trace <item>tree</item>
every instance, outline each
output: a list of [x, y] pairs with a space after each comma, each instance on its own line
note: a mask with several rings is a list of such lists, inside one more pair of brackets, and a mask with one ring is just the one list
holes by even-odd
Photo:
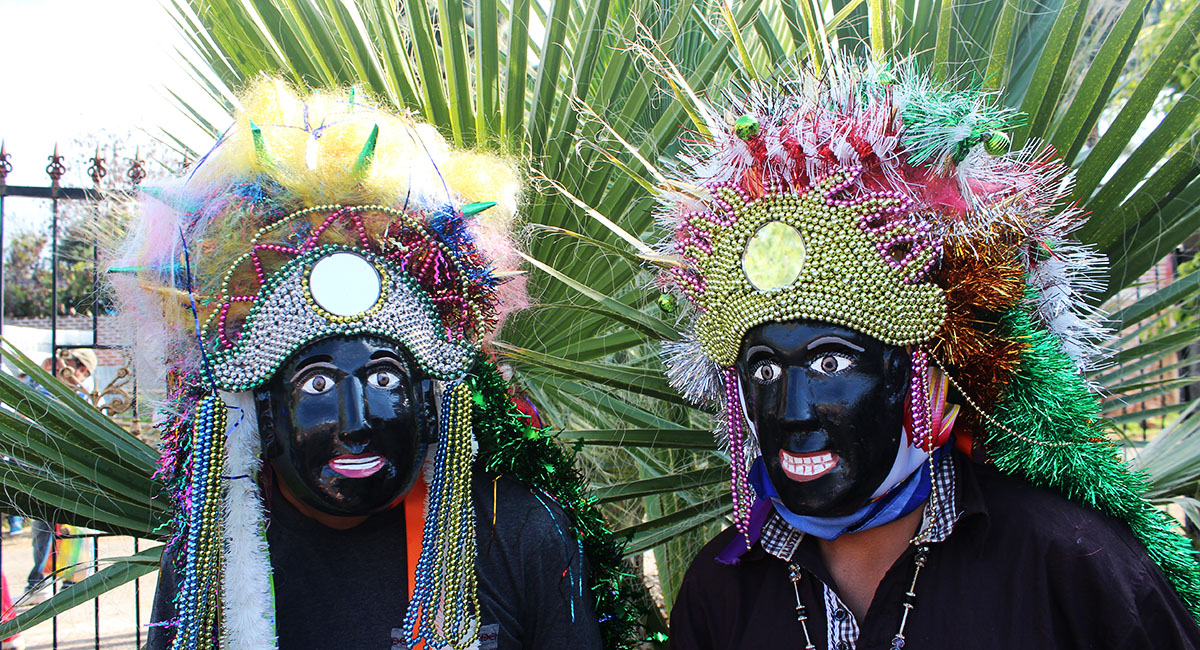
[[[5, 250], [4, 267], [4, 315], [5, 319], [31, 317], [47, 317], [51, 314], [52, 294], [51, 245], [49, 233], [26, 230], [15, 233]], [[82, 231], [83, 225], [77, 220], [68, 226], [59, 241], [58, 296], [58, 314], [90, 313], [98, 298], [91, 257], [91, 242]]]
[[[212, 0], [172, 0], [172, 10], [198, 61], [197, 76], [226, 107], [230, 89], [265, 71], [313, 86], [358, 84], [399, 109], [413, 109], [458, 145], [501, 149], [532, 161], [535, 187], [525, 211], [531, 230], [528, 259], [541, 304], [512, 320], [496, 345], [565, 444], [578, 445], [595, 478], [598, 499], [611, 505], [631, 556], [653, 549], [668, 600], [697, 543], [726, 521], [725, 466], [708, 430], [709, 417], [688, 405], [665, 383], [656, 347], [681, 325], [646, 287], [649, 275], [636, 260], [653, 238], [655, 165], [672, 157], [688, 124], [688, 97], [722, 88], [731, 80], [767, 76], [801, 58], [821, 62], [836, 46], [862, 56], [907, 56], [945, 78], [998, 91], [997, 101], [1023, 110], [1029, 118], [1013, 135], [1016, 146], [1036, 137], [1051, 142], [1077, 171], [1074, 198], [1096, 215], [1079, 234], [1110, 257], [1114, 271], [1099, 299], [1112, 300], [1116, 332], [1150, 331], [1170, 304], [1200, 292], [1195, 272], [1130, 304], [1117, 301], [1117, 294], [1200, 226], [1200, 135], [1188, 130], [1200, 103], [1183, 100], [1165, 107], [1162, 122], [1138, 134], [1200, 24], [1200, 9], [1190, 8], [1127, 100], [1114, 93], [1144, 27], [1145, 0], [1093, 11], [1089, 0], [986, 0], [968, 3], [949, 0], [748, 0], [744, 2], [620, 0], [477, 1], [469, 24], [458, 2], [407, 2], [402, 16], [385, 0], [336, 3], [302, 0], [283, 6], [264, 0], [229, 3]], [[1091, 377], [1115, 396], [1137, 402], [1153, 389], [1127, 376], [1128, 369], [1163, 358], [1200, 337], [1196, 328], [1171, 322], [1140, 344], [1122, 349], [1114, 366]], [[1190, 416], [1168, 434], [1185, 446], [1168, 448], [1175, 484], [1152, 458], [1145, 459], [1165, 500], [1191, 498], [1200, 468], [1200, 417]], [[224, 124], [228, 116], [204, 117], [186, 105], [199, 123]], [[1102, 116], [1115, 116], [1103, 134], [1095, 128]]]

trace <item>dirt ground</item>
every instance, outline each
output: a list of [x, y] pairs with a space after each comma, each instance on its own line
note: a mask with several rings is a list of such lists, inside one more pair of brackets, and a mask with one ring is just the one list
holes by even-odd
[[[140, 641], [144, 643], [157, 576], [156, 572], [138, 579], [137, 586], [129, 583], [108, 592], [96, 600], [84, 604], [59, 616], [56, 623], [47, 621], [21, 634], [26, 650], [82, 650], [94, 648], [109, 650], [137, 650]], [[27, 578], [33, 564], [31, 530], [28, 520], [22, 533], [15, 536], [5, 535], [0, 542], [0, 565], [18, 611], [27, 609], [19, 599], [25, 590]], [[133, 539], [129, 537], [100, 537], [99, 541], [99, 558], [128, 556], [133, 553]], [[91, 561], [92, 540], [84, 539], [84, 559]], [[138, 548], [143, 551], [154, 544], [143, 540]]]

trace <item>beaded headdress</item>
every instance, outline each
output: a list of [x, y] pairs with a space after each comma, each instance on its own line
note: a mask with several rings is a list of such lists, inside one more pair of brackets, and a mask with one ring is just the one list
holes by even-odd
[[[596, 610], [609, 613], [605, 634], [618, 646], [632, 620], [617, 585], [619, 552], [600, 518], [584, 497], [569, 457], [548, 443], [511, 405], [505, 384], [481, 350], [507, 311], [525, 306], [524, 280], [516, 271], [519, 258], [509, 234], [520, 185], [515, 168], [504, 159], [450, 148], [432, 127], [380, 109], [351, 90], [299, 96], [284, 82], [263, 78], [244, 93], [236, 123], [178, 185], [148, 188], [130, 236], [115, 255], [109, 272], [149, 372], [164, 368], [171, 393], [164, 407], [162, 476], [175, 500], [177, 513], [171, 543], [183, 580], [176, 604], [178, 620], [157, 622], [177, 628], [173, 648], [275, 648], [274, 603], [258, 475], [263, 463], [251, 390], [269, 380], [285, 359], [304, 345], [329, 336], [369, 334], [400, 343], [427, 375], [441, 382], [439, 437], [416, 493], [416, 529], [410, 528], [410, 599], [403, 630], [407, 647], [466, 648], [478, 643], [479, 611], [475, 575], [475, 521], [470, 497], [472, 465], [507, 474], [558, 502], [569, 515], [574, 534], [591, 560]], [[579, 567], [566, 567], [566, 580], [579, 580]], [[585, 597], [581, 583], [570, 598]]]
[[[663, 346], [669, 382], [690, 400], [719, 410], [717, 435], [730, 451], [735, 524], [745, 532], [752, 500], [745, 475], [758, 454], [755, 438], [742, 433], [746, 420], [735, 362], [745, 332], [764, 322], [809, 319], [845, 326], [912, 351], [912, 376], [905, 427], [909, 444], [929, 451], [949, 441], [1005, 471], [1126, 520], [1194, 612], [1200, 612], [1200, 574], [1174, 521], [1140, 497], [1145, 478], [1131, 473], [1108, 440], [1098, 401], [1080, 373], [1102, 361], [1102, 317], [1084, 296], [1098, 284], [1104, 260], [1069, 236], [1085, 216], [1062, 200], [1070, 194], [1069, 170], [1040, 142], [1009, 152], [1010, 132], [1023, 118], [982, 92], [956, 90], [907, 64], [872, 64], [834, 58], [821, 73], [806, 69], [789, 82], [756, 83], [726, 95], [720, 107], [697, 99], [692, 107], [700, 134], [681, 155], [681, 166], [663, 192], [662, 223], [670, 233], [650, 260], [661, 267], [662, 306], [690, 324], [682, 339]], [[965, 403], [956, 423], [938, 419], [947, 383]]]

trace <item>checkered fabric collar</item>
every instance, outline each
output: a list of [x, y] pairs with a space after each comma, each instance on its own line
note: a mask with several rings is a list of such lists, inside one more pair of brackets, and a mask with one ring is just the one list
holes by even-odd
[[[958, 501], [957, 491], [956, 466], [953, 454], [945, 454], [937, 464], [935, 472], [936, 500], [931, 498], [925, 505], [927, 510], [920, 533], [927, 534], [927, 540], [931, 543], [943, 542], [953, 531], [954, 526], [962, 514]], [[760, 541], [762, 548], [768, 553], [785, 561], [791, 561], [794, 553], [804, 537], [804, 533], [792, 527], [776, 512], [772, 511], [763, 526]], [[927, 512], [933, 507], [933, 513]], [[927, 515], [932, 514], [932, 519]]]

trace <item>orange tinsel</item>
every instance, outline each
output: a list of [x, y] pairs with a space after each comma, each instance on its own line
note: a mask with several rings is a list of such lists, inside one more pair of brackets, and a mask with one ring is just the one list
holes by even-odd
[[[999, 317], [1019, 303], [1025, 291], [1025, 277], [1015, 233], [993, 232], [981, 242], [976, 239], [969, 247], [959, 243], [946, 243], [942, 263], [931, 278], [946, 292], [947, 314], [939, 333], [931, 342], [931, 351], [976, 403], [989, 410], [1000, 397], [1017, 368], [1025, 343], [1001, 336], [998, 332]], [[964, 428], [979, 429], [972, 409], [963, 411]]]

